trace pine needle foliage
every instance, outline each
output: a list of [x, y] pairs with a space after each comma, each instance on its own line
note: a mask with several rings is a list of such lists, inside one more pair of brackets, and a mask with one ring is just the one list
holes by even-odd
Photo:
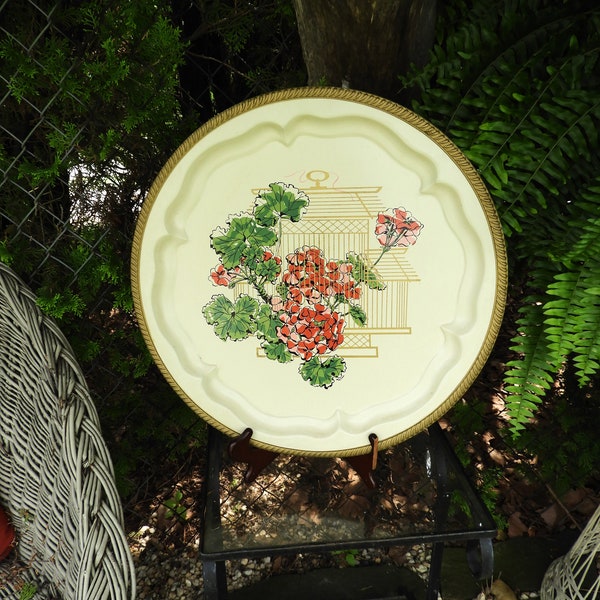
[[524, 429], [568, 358], [574, 363], [579, 385], [585, 385], [600, 372], [600, 174], [600, 7], [596, 2], [551, 0], [494, 0], [490, 2], [459, 0], [443, 9], [437, 41], [428, 66], [404, 79], [405, 86], [420, 89], [420, 96], [413, 107], [451, 137], [477, 168], [492, 194], [506, 234], [513, 289], [522, 289], [517, 334], [512, 341], [512, 349], [520, 357], [508, 363], [505, 379], [512, 433], [517, 434]]

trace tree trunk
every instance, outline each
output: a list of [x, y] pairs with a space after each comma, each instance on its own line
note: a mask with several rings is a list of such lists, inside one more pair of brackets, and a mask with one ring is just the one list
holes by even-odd
[[299, 32], [302, 44], [304, 58], [308, 73], [308, 85], [346, 85], [393, 99], [398, 96], [399, 87], [398, 76], [406, 71], [411, 64], [424, 65], [434, 38], [436, 0], [294, 0]]

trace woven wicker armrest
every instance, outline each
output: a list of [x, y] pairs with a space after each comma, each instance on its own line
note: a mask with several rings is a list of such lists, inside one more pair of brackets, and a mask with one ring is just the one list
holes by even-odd
[[38, 591], [33, 598], [54, 598], [80, 600], [135, 598], [135, 577], [132, 560], [124, 533], [122, 509], [115, 485], [112, 463], [100, 431], [98, 416], [79, 366], [66, 339], [52, 319], [43, 315], [36, 304], [35, 296], [9, 268], [0, 263], [0, 503], [7, 511], [17, 532], [17, 546], [11, 557], [0, 563], [0, 598], [19, 598], [23, 586], [31, 582]]
[[595, 600], [600, 597], [600, 507], [599, 505], [568, 553], [554, 561], [548, 568], [543, 580], [540, 592], [541, 600]]

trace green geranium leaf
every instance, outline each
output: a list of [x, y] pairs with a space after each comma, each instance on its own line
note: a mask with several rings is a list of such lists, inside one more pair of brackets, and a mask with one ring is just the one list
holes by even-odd
[[269, 281], [273, 281], [277, 278], [281, 271], [281, 267], [272, 257], [271, 259], [257, 263], [255, 270], [256, 274], [261, 277], [265, 277]]
[[279, 296], [284, 300], [287, 296], [289, 287], [284, 283], [279, 283], [281, 284], [276, 285], [276, 291]]
[[256, 332], [256, 315], [258, 308], [258, 301], [248, 296], [240, 296], [235, 303], [223, 295], [213, 296], [213, 300], [203, 308], [203, 313], [207, 322], [214, 326], [215, 333], [220, 339], [225, 340], [229, 339], [236, 340], [245, 339]]
[[363, 310], [361, 306], [355, 304], [351, 304], [349, 311], [352, 318], [353, 318], [357, 325], [361, 326], [365, 326], [367, 321], [367, 313]]
[[[242, 257], [247, 254], [249, 248], [254, 249], [275, 244], [277, 240], [277, 236], [274, 231], [266, 227], [260, 226], [254, 218], [247, 216], [233, 218], [229, 225], [229, 229], [220, 235], [215, 235], [215, 232], [211, 237], [211, 244], [213, 248], [221, 258], [221, 262], [226, 269], [234, 268], [240, 264]], [[220, 234], [222, 230], [216, 230]]]
[[386, 285], [378, 276], [375, 271], [369, 268], [360, 255], [353, 253], [348, 253], [347, 258], [348, 262], [353, 265], [352, 276], [359, 283], [365, 283], [370, 289], [377, 290], [381, 290], [385, 289]]
[[210, 324], [215, 324], [227, 317], [233, 310], [233, 304], [230, 299], [229, 299], [223, 295], [217, 295], [212, 298], [211, 302], [204, 306], [203, 310], [203, 314], [206, 320]]
[[259, 261], [261, 261], [264, 254], [264, 248], [261, 246], [249, 246], [244, 250], [243, 255], [245, 260], [245, 264], [249, 266], [253, 265]]
[[270, 227], [276, 224], [279, 218], [286, 218], [294, 222], [296, 222], [300, 220], [305, 209], [309, 203], [308, 197], [302, 192], [291, 186], [285, 187], [277, 183], [272, 183], [269, 185], [270, 191], [261, 193], [258, 197], [255, 203], [254, 215], [261, 224]]
[[[239, 230], [231, 226], [229, 229], [220, 235], [215, 235], [215, 231], [211, 237], [211, 245], [216, 252], [220, 255], [223, 266], [227, 269], [232, 269], [239, 265], [247, 247], [246, 240]], [[222, 230], [216, 230], [221, 232]]]
[[275, 342], [279, 341], [277, 335], [277, 327], [281, 326], [281, 322], [266, 303], [260, 306], [260, 307], [256, 321], [257, 321], [257, 333], [260, 337], [264, 337], [268, 342]]
[[335, 356], [330, 357], [322, 361], [317, 355], [300, 366], [299, 371], [301, 376], [313, 386], [326, 388], [331, 386], [334, 382], [342, 377], [346, 367], [345, 361], [341, 357]]
[[269, 342], [262, 345], [262, 346], [268, 359], [274, 360], [280, 363], [285, 363], [289, 362], [293, 360], [293, 356], [288, 350], [285, 344], [280, 341], [275, 342]]

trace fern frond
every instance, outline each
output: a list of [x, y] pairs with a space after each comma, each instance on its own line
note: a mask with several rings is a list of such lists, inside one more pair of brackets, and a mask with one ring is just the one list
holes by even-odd
[[579, 310], [574, 321], [573, 333], [577, 341], [574, 350], [573, 362], [580, 385], [584, 385], [590, 381], [591, 377], [600, 371], [600, 288], [597, 287], [587, 291], [579, 306]]
[[[567, 328], [564, 333], [569, 338], [576, 372], [580, 385], [584, 385], [590, 381], [591, 376], [600, 371], [600, 216], [577, 225], [581, 227], [577, 241], [565, 257], [564, 265], [569, 265], [572, 273], [577, 275], [577, 287], [571, 301], [570, 310], [566, 318]], [[596, 207], [600, 207], [600, 194], [598, 194]]]
[[[478, 169], [491, 190], [503, 218], [507, 235], [520, 230], [519, 221], [548, 207], [549, 196], [557, 196], [573, 172], [589, 177], [595, 173], [591, 163], [598, 164], [597, 149], [600, 107], [597, 91], [600, 54], [600, 37], [597, 26], [600, 15], [600, 8], [586, 9], [581, 8], [541, 23], [536, 17], [534, 30], [527, 30], [522, 24], [523, 35], [484, 33], [489, 29], [502, 30], [496, 11], [474, 23], [466, 24], [448, 40], [450, 57], [439, 68], [436, 80], [438, 87], [428, 92], [418, 109], [428, 116], [445, 113], [447, 120], [437, 125], [445, 128]], [[465, 86], [466, 70], [474, 68], [460, 61], [461, 52], [470, 54], [476, 39], [496, 44], [494, 59], [470, 60], [480, 69], [470, 84]], [[510, 41], [502, 48], [503, 36]], [[487, 46], [484, 54], [491, 55]]]
[[537, 303], [525, 306], [521, 309], [522, 317], [518, 322], [520, 334], [512, 339], [512, 349], [520, 354], [522, 358], [506, 363], [509, 368], [505, 375], [505, 390], [508, 394], [506, 401], [507, 410], [510, 417], [510, 428], [513, 434], [517, 434], [524, 429], [526, 425], [533, 416], [545, 393], [550, 387], [553, 380], [548, 361], [550, 357], [548, 351], [544, 330], [541, 321], [543, 317], [542, 308]]
[[[518, 433], [529, 420], [567, 359], [572, 359], [581, 385], [600, 372], [600, 213], [600, 94], [600, 5], [584, 0], [494, 0], [486, 5], [487, 11], [457, 0], [465, 10], [463, 23], [442, 39], [420, 81], [424, 94], [415, 109], [447, 132], [480, 172], [497, 206], [508, 241], [508, 251], [512, 269], [521, 268], [526, 276], [527, 297], [522, 301], [517, 335], [512, 341], [512, 349], [521, 357], [509, 363], [505, 378], [512, 432]], [[479, 52], [473, 51], [484, 39], [488, 44]]]
[[[583, 113], [569, 112], [567, 117], [566, 111], [556, 109], [558, 104], [540, 104], [541, 114], [532, 115], [531, 123], [539, 125], [534, 133], [528, 131], [524, 136], [537, 138], [537, 142], [529, 155], [519, 154], [510, 143], [508, 154], [512, 157], [507, 166], [509, 183], [512, 193], [512, 199], [501, 208], [501, 216], [519, 207], [518, 215], [527, 214], [531, 216], [538, 214], [539, 210], [548, 208], [548, 195], [558, 196], [560, 192], [558, 185], [565, 184], [579, 163], [579, 169], [584, 165], [591, 171], [598, 162], [597, 160], [585, 162], [585, 154], [591, 158], [594, 148], [582, 131], [582, 126], [589, 118], [593, 119], [593, 129], [600, 125], [600, 99], [597, 94], [589, 92], [588, 97], [589, 102]], [[486, 173], [493, 173], [489, 162], [481, 172], [487, 180]], [[576, 154], [567, 154], [572, 149], [576, 149]], [[535, 199], [535, 204], [530, 201]]]
[[[452, 131], [455, 120], [461, 120], [461, 115], [472, 115], [474, 106], [479, 106], [484, 109], [476, 119], [481, 123], [486, 123], [504, 110], [500, 107], [513, 102], [522, 102], [526, 97], [517, 91], [532, 86], [531, 72], [536, 70], [541, 61], [551, 51], [556, 35], [561, 39], [571, 31], [573, 25], [571, 17], [563, 17], [544, 24], [525, 35], [496, 56], [493, 61], [486, 65], [461, 98], [448, 120], [447, 130]], [[465, 143], [470, 142], [466, 138]]]
[[547, 294], [556, 298], [547, 302], [543, 307], [545, 331], [551, 363], [554, 367], [561, 365], [569, 354], [574, 350], [574, 340], [572, 334], [572, 319], [575, 309], [579, 304], [582, 294], [586, 292], [582, 287], [581, 273], [573, 271], [555, 274], [554, 281], [547, 287]]
[[571, 235], [565, 240], [568, 245], [567, 250], [564, 254], [564, 261], [566, 266], [575, 261], [583, 261], [596, 256], [600, 251], [600, 175], [580, 192], [580, 197], [576, 203], [577, 210], [568, 223]]
[[[441, 129], [448, 133], [464, 132], [463, 124], [478, 124], [492, 119], [485, 112], [497, 113], [493, 106], [506, 102], [506, 98], [512, 99], [512, 90], [529, 89], [538, 79], [548, 57], [556, 53], [556, 45], [568, 45], [571, 34], [578, 29], [573, 20], [589, 11], [589, 2], [574, 0], [567, 5], [555, 0], [493, 0], [483, 3], [456, 0], [441, 11], [437, 43], [433, 50], [428, 65], [421, 71], [404, 78], [406, 87], [419, 86], [425, 93], [414, 105], [415, 110], [425, 115]], [[508, 81], [506, 97], [498, 94], [498, 84]], [[592, 17], [583, 17], [588, 22]]]

